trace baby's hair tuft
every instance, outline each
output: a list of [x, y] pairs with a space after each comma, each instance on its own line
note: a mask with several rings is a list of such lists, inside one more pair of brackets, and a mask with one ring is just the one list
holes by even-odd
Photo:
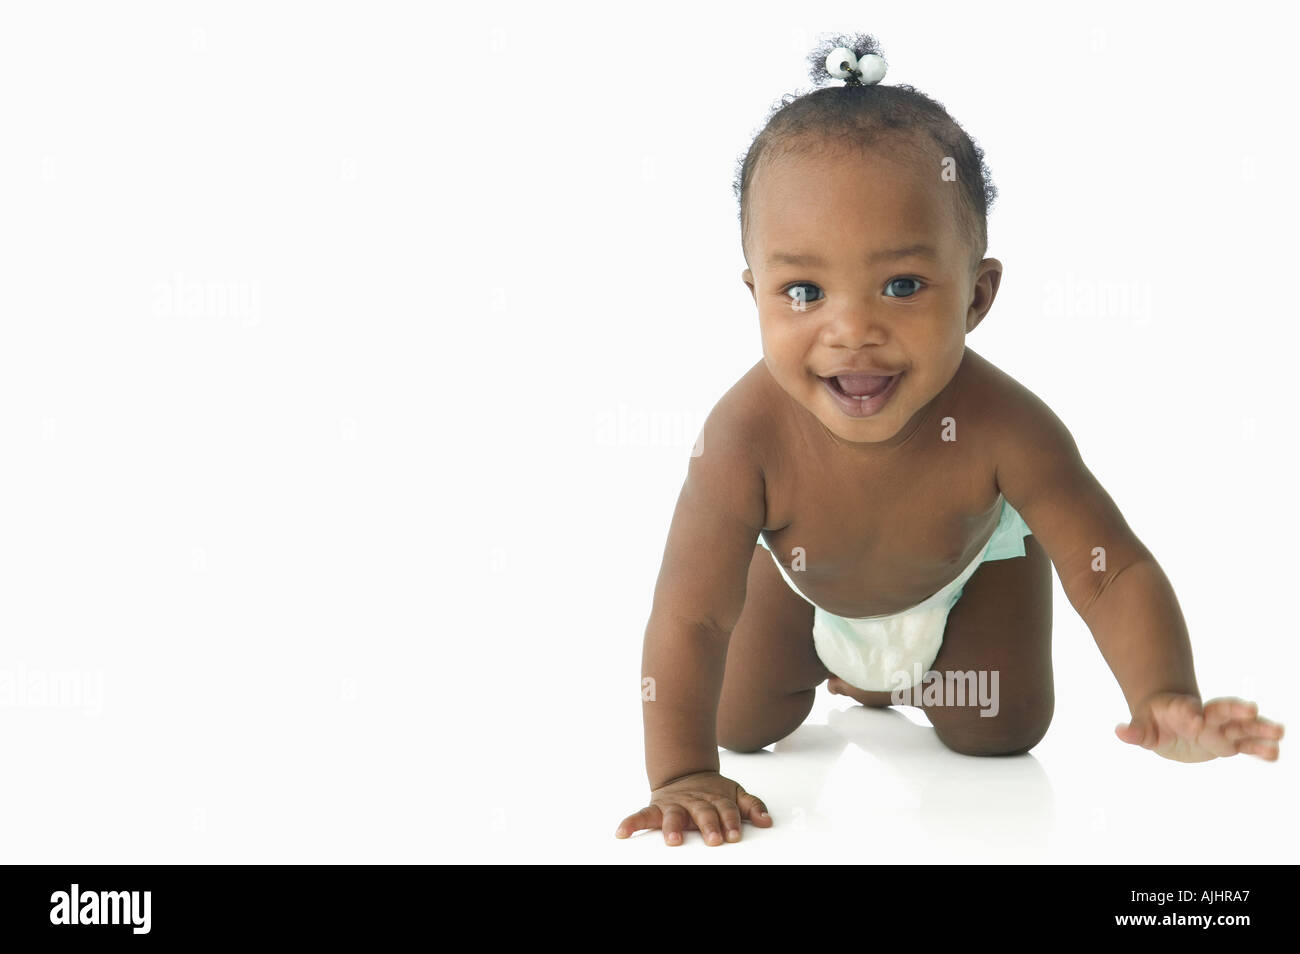
[[834, 35], [826, 34], [819, 45], [808, 56], [809, 77], [815, 85], [821, 87], [838, 81], [827, 69], [826, 61], [833, 50], [843, 47], [851, 50], [858, 59], [870, 54], [883, 56], [878, 41], [872, 36], [868, 34]]
[[988, 248], [987, 214], [998, 194], [984, 159], [984, 152], [938, 101], [909, 85], [842, 81], [833, 77], [825, 63], [832, 50], [841, 47], [851, 50], [857, 59], [873, 54], [884, 59], [878, 41], [869, 34], [823, 34], [817, 47], [807, 57], [809, 76], [818, 87], [809, 91], [784, 94], [774, 105], [744, 155], [738, 158], [733, 182], [744, 249], [747, 236], [749, 187], [761, 161], [831, 145], [881, 149], [892, 155], [903, 155], [919, 161], [951, 160], [955, 170], [954, 195], [955, 213], [972, 249], [972, 267], [983, 258]]

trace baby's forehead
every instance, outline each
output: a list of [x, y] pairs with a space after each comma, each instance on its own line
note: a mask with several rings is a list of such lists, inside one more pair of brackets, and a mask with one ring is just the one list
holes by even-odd
[[907, 244], [926, 242], [941, 248], [951, 245], [952, 234], [960, 225], [958, 184], [944, 177], [939, 159], [920, 149], [864, 150], [839, 147], [774, 155], [771, 163], [755, 176], [751, 198], [753, 238], [824, 244], [873, 237], [872, 245], [894, 240]]
[[873, 232], [903, 232], [913, 235], [942, 234], [949, 230], [957, 213], [951, 190], [920, 176], [874, 174], [865, 170], [856, 170], [847, 175], [825, 174], [774, 176], [760, 184], [753, 197], [753, 228], [761, 234], [791, 233], [812, 236], [826, 235], [830, 241]]

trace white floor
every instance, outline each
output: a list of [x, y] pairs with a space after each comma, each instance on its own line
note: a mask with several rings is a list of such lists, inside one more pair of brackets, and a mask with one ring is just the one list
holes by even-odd
[[821, 690], [809, 720], [791, 736], [760, 754], [722, 753], [722, 771], [765, 799], [776, 823], [768, 830], [746, 825], [741, 843], [706, 847], [697, 831], [688, 832], [683, 846], [668, 848], [659, 832], [641, 832], [628, 841], [570, 845], [571, 857], [610, 862], [732, 861], [749, 863], [792, 862], [999, 862], [1168, 863], [1295, 862], [1294, 759], [1270, 764], [1242, 757], [1197, 765], [1172, 763], [1108, 737], [1104, 719], [1090, 731], [1079, 731], [1080, 718], [1058, 718], [1046, 739], [1027, 756], [981, 759], [952, 753], [938, 741], [921, 711], [910, 708], [869, 709]]
[[[1288, 738], [1276, 763], [1245, 756], [1192, 765], [1170, 762], [1113, 738], [1123, 701], [1077, 616], [1062, 615], [1055, 634], [1056, 710], [1048, 735], [1028, 756], [971, 758], [945, 749], [916, 708], [868, 709], [822, 689], [804, 726], [760, 754], [721, 753], [721, 770], [764, 799], [775, 821], [769, 830], [746, 825], [741, 843], [707, 847], [693, 830], [681, 846], [668, 848], [657, 830], [615, 839], [617, 822], [646, 804], [637, 639], [590, 624], [565, 644], [566, 615], [538, 592], [538, 625], [513, 629], [510, 641], [494, 649], [486, 627], [461, 638], [381, 637], [382, 624], [365, 656], [274, 654], [195, 657], [195, 642], [178, 643], [173, 653], [86, 653], [104, 690], [55, 705], [28, 693], [4, 707], [6, 779], [0, 798], [2, 860], [15, 863], [459, 862], [616, 863], [951, 862], [1293, 863], [1297, 857], [1296, 793], [1300, 759]], [[1207, 651], [1200, 675], [1204, 692], [1258, 699], [1266, 715], [1288, 722], [1288, 666], [1233, 666]], [[20, 649], [24, 657], [57, 656], [33, 643]], [[34, 669], [15, 685], [24, 691], [38, 684]]]

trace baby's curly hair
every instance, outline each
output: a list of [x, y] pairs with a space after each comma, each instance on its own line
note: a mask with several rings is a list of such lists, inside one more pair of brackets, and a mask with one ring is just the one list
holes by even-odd
[[786, 94], [774, 106], [744, 155], [739, 158], [732, 188], [738, 201], [743, 249], [747, 236], [747, 202], [752, 179], [760, 161], [825, 147], [834, 141], [861, 148], [881, 144], [894, 154], [904, 154], [922, 161], [934, 161], [935, 149], [940, 157], [952, 157], [958, 194], [957, 215], [974, 251], [973, 266], [983, 258], [988, 248], [987, 215], [997, 195], [982, 149], [947, 112], [943, 105], [909, 85], [862, 85], [851, 80], [842, 85], [824, 85], [834, 81], [826, 66], [827, 57], [836, 47], [850, 48], [858, 59], [869, 54], [883, 55], [875, 38], [866, 34], [824, 36], [819, 46], [808, 55], [809, 75], [818, 88], [802, 94]]

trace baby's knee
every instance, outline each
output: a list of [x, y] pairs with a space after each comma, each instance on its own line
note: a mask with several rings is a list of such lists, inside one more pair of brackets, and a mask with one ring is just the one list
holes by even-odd
[[1046, 706], [1031, 706], [1019, 712], [1007, 712], [991, 718], [976, 716], [971, 719], [955, 720], [931, 719], [939, 738], [946, 747], [961, 754], [976, 756], [1008, 756], [1026, 753], [1039, 743], [1046, 735], [1053, 713], [1050, 703]]
[[720, 747], [733, 752], [745, 754], [761, 751], [767, 743], [756, 740], [728, 739], [720, 738], [718, 743]]
[[937, 732], [941, 741], [951, 750], [960, 754], [975, 756], [1008, 756], [1026, 753], [1041, 741], [1046, 733], [1046, 726], [1032, 731], [1025, 731], [990, 733], [967, 733]]
[[722, 747], [738, 753], [753, 753], [785, 738], [801, 726], [811, 709], [816, 695], [815, 689], [808, 689], [796, 693], [784, 694], [774, 699], [762, 699], [756, 706], [737, 709], [729, 705], [720, 706], [716, 730], [717, 743]]

